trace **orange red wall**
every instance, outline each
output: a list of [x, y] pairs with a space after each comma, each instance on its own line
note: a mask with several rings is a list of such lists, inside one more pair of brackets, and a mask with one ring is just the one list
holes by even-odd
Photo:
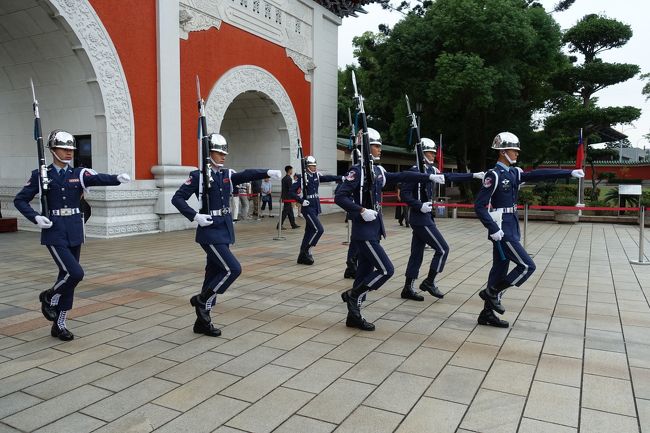
[[219, 29], [213, 28], [199, 32], [190, 32], [188, 40], [181, 40], [180, 46], [181, 60], [181, 93], [182, 159], [183, 165], [197, 165], [197, 119], [198, 113], [197, 109], [195, 76], [199, 76], [204, 99], [206, 99], [213, 86], [223, 74], [234, 67], [241, 65], [255, 65], [268, 71], [282, 84], [290, 99], [296, 113], [302, 138], [305, 154], [309, 154], [311, 150], [310, 138], [311, 134], [310, 128], [311, 84], [305, 80], [304, 74], [287, 55], [284, 48], [223, 22]]
[[133, 0], [89, 0], [107, 30], [118, 53], [127, 81], [134, 113], [135, 131], [135, 178], [140, 179], [152, 179], [151, 167], [158, 164], [158, 131], [157, 118], [158, 114], [157, 77], [156, 11], [156, 0], [137, 0], [137, 9]]

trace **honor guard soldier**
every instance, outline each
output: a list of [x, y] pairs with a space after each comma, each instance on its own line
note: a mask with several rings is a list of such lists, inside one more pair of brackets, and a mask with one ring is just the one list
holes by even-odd
[[[361, 201], [363, 185], [361, 179], [363, 168], [361, 164], [353, 165], [335, 194], [335, 203], [349, 213], [352, 222], [351, 243], [354, 243], [358, 253], [358, 261], [356, 275], [352, 288], [342, 294], [342, 299], [347, 305], [348, 311], [346, 326], [371, 331], [375, 329], [374, 324], [367, 322], [362, 316], [360, 311], [361, 305], [368, 291], [376, 290], [384, 284], [394, 273], [394, 267], [380, 244], [381, 237], [385, 237], [385, 232], [380, 204], [381, 196], [381, 191], [388, 183], [405, 182], [424, 182], [437, 179], [432, 175], [407, 171], [398, 173], [387, 172], [384, 168], [378, 165], [373, 165], [375, 180], [370, 192], [374, 198], [376, 209], [367, 209], [362, 206]], [[368, 127], [367, 132], [373, 161], [379, 160], [381, 153], [381, 138], [378, 132]]]
[[305, 231], [297, 261], [298, 264], [311, 265], [315, 262], [311, 253], [311, 248], [315, 247], [324, 232], [323, 226], [319, 220], [318, 216], [321, 212], [321, 208], [319, 194], [319, 187], [321, 182], [341, 182], [342, 176], [330, 175], [323, 175], [317, 171], [317, 162], [315, 157], [311, 156], [307, 156], [304, 161], [307, 168], [305, 175], [306, 177], [306, 189], [300, 197], [297, 192], [301, 184], [300, 174], [298, 181], [293, 184], [290, 193], [291, 199], [295, 200], [301, 204], [301, 213], [303, 214], [306, 224]]
[[[495, 167], [486, 172], [482, 185], [475, 202], [475, 212], [488, 231], [489, 237], [493, 245], [493, 263], [489, 275], [486, 289], [479, 292], [480, 297], [484, 300], [484, 307], [478, 318], [478, 324], [507, 328], [510, 324], [496, 316], [494, 312], [503, 314], [506, 308], [500, 303], [504, 291], [511, 286], [521, 286], [532, 274], [537, 269], [533, 261], [520, 243], [520, 231], [516, 207], [520, 185], [524, 182], [573, 177], [580, 178], [585, 176], [583, 170], [539, 169], [524, 173], [522, 169], [513, 166], [517, 161], [520, 150], [519, 138], [510, 132], [501, 132], [493, 139], [492, 148], [498, 152], [498, 159]], [[512, 271], [508, 272], [510, 262], [516, 264]]]
[[[425, 245], [429, 245], [435, 252], [430, 265], [427, 277], [420, 283], [419, 290], [428, 292], [436, 298], [443, 298], [443, 294], [438, 288], [435, 282], [435, 278], [444, 268], [449, 252], [449, 247], [436, 225], [433, 218], [431, 198], [433, 194], [432, 184], [427, 181], [426, 190], [426, 197], [421, 197], [421, 189], [419, 183], [409, 182], [402, 185], [401, 195], [402, 199], [410, 208], [409, 222], [413, 232], [411, 244], [411, 250], [405, 274], [406, 280], [401, 294], [401, 298], [419, 301], [423, 301], [424, 297], [415, 292], [414, 282], [418, 277], [420, 267], [422, 263]], [[421, 138], [421, 144], [425, 173], [441, 177], [442, 183], [446, 180], [454, 182], [463, 182], [470, 181], [475, 178], [482, 179], [484, 172], [472, 173], [450, 173], [440, 174], [438, 169], [434, 165], [436, 150], [436, 145], [434, 141], [428, 138]], [[418, 166], [413, 166], [410, 171], [418, 171]]]
[[66, 317], [73, 304], [74, 290], [84, 276], [84, 271], [79, 262], [81, 246], [84, 241], [84, 225], [83, 216], [80, 210], [80, 203], [84, 190], [92, 186], [113, 186], [131, 181], [128, 174], [113, 175], [101, 174], [86, 168], [71, 167], [76, 144], [74, 135], [62, 130], [54, 130], [49, 135], [47, 146], [53, 156], [53, 163], [47, 167], [47, 181], [49, 186], [46, 198], [50, 217], [38, 214], [29, 204], [39, 191], [39, 170], [32, 171], [30, 179], [14, 199], [14, 205], [26, 218], [41, 228], [41, 244], [46, 246], [59, 269], [58, 277], [53, 287], [40, 293], [41, 311], [46, 319], [54, 322], [51, 329], [51, 335], [65, 341], [73, 340], [74, 336], [66, 327]]
[[207, 254], [204, 282], [200, 293], [191, 297], [190, 303], [195, 309], [197, 318], [193, 328], [193, 332], [215, 337], [221, 335], [221, 331], [213, 326], [209, 312], [215, 304], [217, 295], [223, 294], [241, 273], [241, 266], [230, 250], [229, 245], [235, 242], [234, 227], [229, 203], [234, 187], [239, 184], [267, 177], [280, 180], [280, 170], [250, 169], [239, 172], [223, 167], [228, 153], [228, 144], [222, 135], [214, 133], [208, 135], [211, 164], [211, 184], [209, 190], [203, 193], [209, 194], [210, 214], [203, 214], [196, 211], [187, 204], [187, 200], [193, 195], [199, 195], [199, 187], [202, 183], [200, 170], [191, 171], [189, 177], [173, 196], [171, 202], [185, 217], [198, 223], [195, 239]]

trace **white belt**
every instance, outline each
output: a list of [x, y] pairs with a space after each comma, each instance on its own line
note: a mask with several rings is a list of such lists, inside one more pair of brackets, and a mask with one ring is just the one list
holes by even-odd
[[307, 195], [307, 199], [312, 199], [319, 198], [319, 195], [317, 194], [313, 194], [311, 195]]
[[489, 210], [491, 212], [500, 211], [503, 213], [514, 213], [517, 211], [517, 207], [515, 206], [511, 207], [505, 208], [493, 208]]
[[230, 208], [222, 208], [224, 209], [215, 210], [211, 210], [210, 213], [211, 216], [222, 216], [230, 214], [231, 212]]
[[60, 209], [50, 210], [51, 215], [56, 216], [69, 216], [80, 213], [80, 209], [78, 208], [64, 208]]

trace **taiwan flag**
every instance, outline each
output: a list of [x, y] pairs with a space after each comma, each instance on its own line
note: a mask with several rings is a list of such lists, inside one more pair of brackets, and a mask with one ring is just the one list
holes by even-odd
[[577, 148], [576, 159], [576, 163], [575, 168], [578, 169], [582, 169], [585, 155], [585, 148], [583, 138], [583, 131], [581, 127], [580, 131], [578, 144]]
[[439, 172], [443, 173], [444, 169], [443, 149], [442, 140], [442, 133], [440, 136], [437, 152], [437, 159], [438, 159], [437, 163]]

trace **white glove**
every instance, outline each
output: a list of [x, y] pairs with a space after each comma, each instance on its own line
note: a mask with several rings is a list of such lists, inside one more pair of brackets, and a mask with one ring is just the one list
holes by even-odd
[[445, 182], [445, 176], [440, 174], [431, 174], [429, 177], [429, 179], [435, 183], [444, 184]]
[[431, 213], [432, 211], [432, 203], [430, 202], [426, 202], [422, 204], [420, 211], [423, 213]]
[[197, 213], [194, 218], [194, 222], [195, 220], [201, 227], [205, 227], [211, 225], [213, 222], [211, 217], [212, 216], [199, 213]]
[[365, 211], [361, 213], [361, 215], [364, 220], [364, 221], [369, 222], [375, 220], [377, 217], [377, 212], [374, 210], [369, 209], [365, 209]]
[[571, 172], [571, 176], [577, 178], [583, 178], [585, 175], [583, 170], [581, 169], [576, 169]]
[[49, 229], [54, 224], [48, 218], [40, 215], [35, 216], [36, 223], [40, 229]]
[[345, 182], [346, 178], [346, 176], [341, 176], [341, 182]]
[[302, 206], [309, 206], [310, 204], [309, 200], [306, 199], [302, 201]]
[[473, 178], [482, 180], [484, 178], [485, 174], [485, 172], [475, 172], [477, 173], [473, 173]]
[[281, 174], [280, 170], [269, 170], [268, 169], [267, 174], [271, 179], [275, 179], [277, 180], [281, 179]]
[[130, 176], [128, 174], [124, 173], [117, 175], [117, 180], [121, 183], [129, 183], [131, 180]]
[[504, 232], [501, 230], [499, 230], [499, 231], [489, 235], [492, 240], [496, 241], [500, 241], [504, 236]]

